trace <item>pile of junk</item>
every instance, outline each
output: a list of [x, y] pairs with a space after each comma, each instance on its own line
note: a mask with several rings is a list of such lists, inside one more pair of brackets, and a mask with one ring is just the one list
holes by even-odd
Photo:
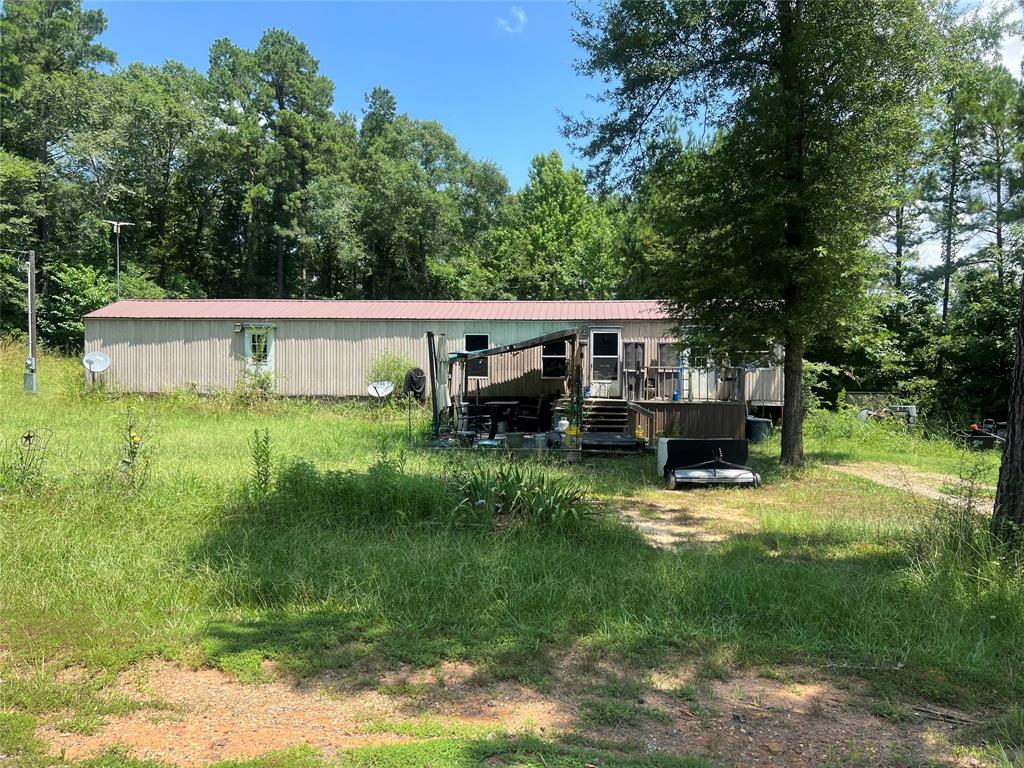
[[[471, 351], [438, 352], [444, 342], [427, 333], [430, 368], [435, 373], [431, 382], [433, 434], [428, 446], [441, 449], [502, 450], [516, 452], [554, 451], [574, 459], [585, 449], [583, 429], [582, 347], [579, 329], [569, 329], [498, 347]], [[481, 395], [481, 378], [485, 378], [491, 359], [506, 355], [516, 356], [523, 351], [557, 343], [564, 344], [568, 351], [559, 392], [516, 394], [518, 388], [509, 386]], [[647, 441], [634, 439], [629, 443], [642, 449]]]
[[969, 450], [983, 450], [1002, 449], [1005, 444], [1007, 431], [1007, 422], [997, 422], [992, 419], [985, 419], [980, 423], [972, 423], [967, 428], [955, 431], [953, 436]]
[[[568, 329], [497, 347], [471, 351], [444, 352], [444, 340], [427, 333], [434, 434], [427, 446], [446, 450], [528, 452], [552, 452], [570, 461], [578, 461], [583, 453], [613, 455], [647, 452], [655, 448], [646, 437], [654, 432], [654, 413], [627, 399], [589, 398], [583, 376], [586, 340], [584, 329]], [[656, 442], [658, 472], [670, 490], [714, 486], [758, 487], [762, 477], [748, 465], [748, 443], [747, 439], [660, 437]], [[486, 361], [503, 355], [514, 356], [538, 347], [565, 349], [559, 389], [538, 395], [519, 382], [519, 386], [494, 376]], [[594, 408], [629, 409], [637, 415], [635, 429], [592, 429]], [[479, 380], [489, 378], [501, 380], [481, 397]], [[550, 385], [553, 378], [547, 369], [543, 378]], [[763, 419], [747, 419], [754, 422], [769, 422]]]

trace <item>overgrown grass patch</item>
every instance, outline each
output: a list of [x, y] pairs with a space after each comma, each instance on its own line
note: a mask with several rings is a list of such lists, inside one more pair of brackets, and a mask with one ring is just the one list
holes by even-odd
[[492, 727], [462, 723], [429, 715], [422, 715], [413, 720], [393, 720], [379, 719], [368, 722], [361, 728], [362, 732], [369, 734], [391, 734], [412, 737], [419, 739], [450, 738], [482, 738], [496, 733]]
[[[159, 656], [215, 665], [246, 681], [332, 672], [356, 675], [401, 664], [428, 667], [449, 659], [471, 660], [481, 684], [507, 679], [543, 689], [564, 653], [624, 658], [640, 677], [668, 653], [705, 658], [706, 677], [726, 676], [738, 665], [811, 660], [871, 677], [887, 696], [912, 691], [957, 703], [1024, 694], [1024, 591], [1019, 564], [990, 546], [981, 529], [936, 516], [900, 492], [817, 468], [781, 473], [764, 445], [753, 453], [768, 482], [756, 491], [714, 490], [671, 497], [680, 507], [723, 508], [750, 523], [716, 545], [657, 550], [612, 517], [594, 514], [570, 526], [453, 524], [445, 456], [408, 447], [405, 412], [347, 404], [273, 401], [242, 405], [183, 394], [161, 399], [71, 395], [58, 381], [82, 376], [78, 362], [43, 358], [39, 396], [21, 395], [19, 359], [0, 356], [1, 436], [8, 441], [31, 429], [47, 427], [53, 434], [39, 482], [30, 489], [0, 488], [0, 628], [6, 665], [44, 665], [40, 687], [2, 675], [0, 709], [28, 716], [65, 710], [68, 726], [83, 729], [104, 712], [94, 700], [113, 674], [146, 657]], [[531, 469], [544, 478], [578, 478], [599, 501], [656, 494], [652, 457], [588, 460], [578, 467], [542, 462]], [[131, 493], [112, 481], [122, 448], [119, 437], [128, 404], [151, 426], [151, 470], [143, 487]], [[251, 479], [253, 434], [270, 434], [276, 483], [259, 505], [244, 491]], [[811, 452], [834, 449], [854, 458], [869, 450], [835, 435], [810, 437]], [[61, 687], [55, 672], [71, 664], [81, 664], [100, 687]], [[587, 696], [599, 702], [629, 698], [634, 683], [614, 680]], [[956, 449], [936, 445], [918, 456], [953, 461]], [[380, 752], [357, 760], [391, 761]]]
[[634, 702], [611, 699], [587, 699], [582, 702], [580, 715], [585, 722], [593, 726], [626, 726], [637, 727], [649, 722], [666, 723], [671, 721], [671, 715], [667, 712], [658, 708]]
[[43, 745], [35, 735], [36, 718], [23, 712], [7, 711], [0, 707], [0, 760], [11, 760], [13, 764], [26, 768], [45, 765]]
[[[951, 442], [949, 429], [924, 426], [908, 426], [901, 420], [859, 422], [854, 411], [846, 410], [838, 413], [822, 410], [811, 413], [807, 418], [804, 430], [806, 451], [809, 458], [820, 461], [838, 463], [859, 461], [903, 464], [925, 471], [958, 477], [963, 474], [973, 474], [983, 483], [994, 484], [998, 475], [999, 451], [989, 451], [972, 453]], [[768, 444], [777, 447], [777, 437]]]

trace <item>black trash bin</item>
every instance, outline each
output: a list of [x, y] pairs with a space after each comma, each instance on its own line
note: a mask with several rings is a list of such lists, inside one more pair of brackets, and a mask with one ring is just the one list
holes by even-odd
[[770, 419], [748, 416], [746, 422], [746, 435], [748, 440], [752, 443], [758, 443], [768, 439], [772, 432], [772, 423]]

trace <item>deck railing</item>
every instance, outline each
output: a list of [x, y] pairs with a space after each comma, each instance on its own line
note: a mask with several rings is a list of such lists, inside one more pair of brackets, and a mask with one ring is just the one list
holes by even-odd
[[650, 366], [641, 373], [626, 371], [626, 390], [631, 400], [675, 400], [687, 402], [731, 402], [744, 400], [761, 403], [771, 403], [782, 402], [782, 373], [780, 368], [759, 368], [743, 371], [737, 368], [711, 369], [670, 366]]

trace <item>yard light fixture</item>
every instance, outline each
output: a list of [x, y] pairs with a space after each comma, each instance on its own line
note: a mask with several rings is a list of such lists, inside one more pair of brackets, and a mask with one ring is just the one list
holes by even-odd
[[121, 297], [120, 278], [120, 264], [119, 247], [121, 227], [132, 226], [133, 222], [122, 222], [110, 220], [103, 220], [103, 222], [111, 225], [115, 236], [115, 262], [116, 284], [116, 297], [119, 301]]

